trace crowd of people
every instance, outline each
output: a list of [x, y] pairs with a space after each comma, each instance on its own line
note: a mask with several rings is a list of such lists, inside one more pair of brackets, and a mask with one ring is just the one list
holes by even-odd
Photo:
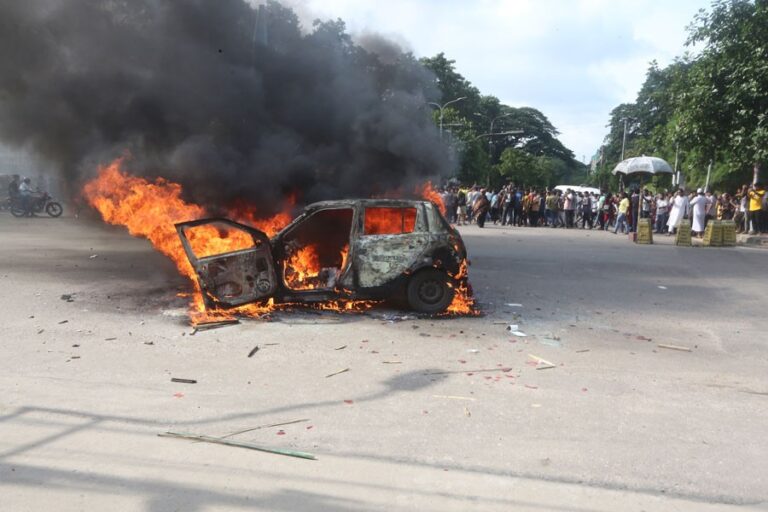
[[615, 194], [608, 192], [598, 193], [548, 188], [542, 189], [520, 187], [510, 184], [497, 191], [474, 186], [468, 188], [449, 187], [442, 190], [441, 195], [449, 222], [460, 225], [476, 222], [480, 228], [487, 222], [512, 226], [595, 229], [610, 230], [616, 234], [636, 231], [638, 218], [649, 218], [655, 233], [673, 235], [683, 219], [690, 219], [692, 233], [702, 237], [709, 220], [734, 220], [737, 232], [753, 234], [768, 233], [768, 196], [761, 183], [745, 185], [734, 194], [727, 193], [717, 194], [700, 189], [688, 194], [682, 187], [675, 192], [653, 193], [647, 189], [642, 191], [635, 189]]

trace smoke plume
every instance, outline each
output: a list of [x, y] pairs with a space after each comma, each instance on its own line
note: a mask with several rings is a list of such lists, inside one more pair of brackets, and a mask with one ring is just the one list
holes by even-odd
[[317, 23], [302, 30], [295, 12], [273, 1], [255, 8], [243, 0], [0, 0], [0, 140], [27, 149], [55, 163], [74, 185], [93, 173], [98, 165], [128, 152], [127, 167], [135, 174], [165, 177], [182, 183], [190, 199], [215, 209], [239, 199], [271, 209], [288, 193], [297, 192], [301, 201], [371, 195], [450, 173], [450, 159], [430, 119], [426, 102], [439, 99], [434, 78], [413, 57], [385, 39], [371, 35], [354, 44], [340, 20]]

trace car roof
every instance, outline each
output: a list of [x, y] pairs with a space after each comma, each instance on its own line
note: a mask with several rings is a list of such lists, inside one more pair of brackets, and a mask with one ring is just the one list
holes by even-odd
[[388, 199], [382, 198], [380, 199], [357, 199], [335, 200], [317, 202], [306, 206], [304, 210], [308, 211], [327, 208], [354, 207], [360, 205], [364, 207], [407, 207], [409, 206], [414, 207], [428, 202], [424, 200], [394, 199]]

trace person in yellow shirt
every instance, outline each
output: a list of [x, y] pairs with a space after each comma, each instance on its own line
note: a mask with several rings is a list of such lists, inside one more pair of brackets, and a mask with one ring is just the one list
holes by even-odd
[[758, 232], [762, 233], [766, 231], [765, 220], [765, 213], [762, 209], [765, 191], [761, 183], [759, 182], [751, 186], [748, 192], [749, 202], [747, 215], [748, 217], [749, 234], [755, 234]]
[[616, 235], [621, 226], [622, 233], [628, 233], [627, 216], [630, 206], [630, 201], [626, 193], [622, 193], [620, 201], [618, 207], [618, 214], [614, 231]]

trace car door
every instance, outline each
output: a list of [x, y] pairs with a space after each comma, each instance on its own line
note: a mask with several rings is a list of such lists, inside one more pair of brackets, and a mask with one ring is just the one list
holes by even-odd
[[363, 229], [355, 241], [354, 260], [357, 273], [357, 284], [362, 288], [371, 288], [385, 285], [409, 270], [425, 251], [430, 239], [423, 205], [366, 205], [363, 211]]
[[197, 276], [206, 306], [232, 307], [268, 298], [276, 291], [278, 282], [269, 238], [262, 232], [245, 225], [225, 219], [204, 219], [176, 224], [176, 229], [190, 263]]

